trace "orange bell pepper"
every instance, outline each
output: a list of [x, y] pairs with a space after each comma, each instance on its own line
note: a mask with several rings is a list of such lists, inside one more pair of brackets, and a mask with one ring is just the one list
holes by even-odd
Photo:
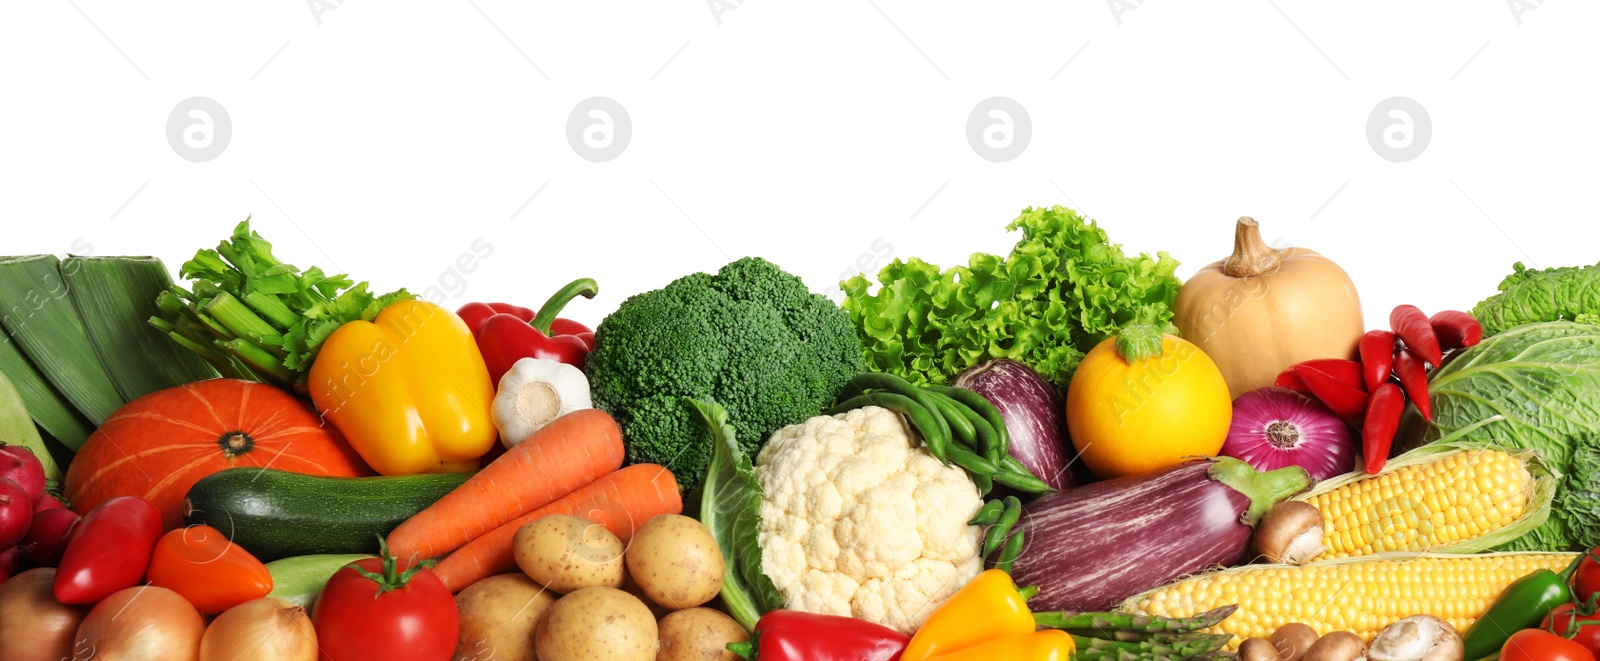
[[[936, 610], [915, 634], [901, 656], [901, 661], [924, 661], [998, 639], [1029, 634], [1036, 630], [1036, 623], [1023, 595], [1018, 591], [1009, 574], [995, 568], [981, 573]], [[1001, 656], [970, 658], [1020, 658]]]
[[1070, 661], [1075, 650], [1075, 642], [1070, 634], [1057, 630], [1044, 630], [1026, 634], [1009, 636], [931, 657], [929, 661], [993, 661], [1003, 659], [1007, 661]]
[[184, 597], [202, 614], [214, 614], [251, 600], [267, 596], [273, 588], [272, 577], [265, 565], [216, 529], [202, 524], [170, 531], [157, 542], [147, 572], [148, 581], [152, 585], [170, 589]]

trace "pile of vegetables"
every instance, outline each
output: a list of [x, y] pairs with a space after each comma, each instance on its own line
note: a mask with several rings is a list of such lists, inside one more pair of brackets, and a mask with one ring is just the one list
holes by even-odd
[[455, 310], [283, 260], [247, 222], [182, 265], [178, 284], [154, 257], [0, 258], [5, 340], [0, 343], [0, 658], [318, 659], [786, 660], [1271, 661], [1595, 661], [1600, 644], [1600, 266], [1516, 271], [1470, 313], [1397, 306], [1384, 329], [1366, 330], [1354, 284], [1333, 260], [1303, 247], [1269, 247], [1250, 217], [1234, 223], [1233, 252], [1180, 283], [1168, 253], [1128, 256], [1098, 224], [1067, 208], [1028, 208], [1006, 228], [1023, 234], [1008, 256], [980, 255], [945, 271], [914, 258], [845, 282], [838, 306], [771, 262], [749, 256], [624, 300], [594, 329], [561, 316], [578, 299], [602, 300], [592, 278], [552, 280], [543, 305], [474, 301]]

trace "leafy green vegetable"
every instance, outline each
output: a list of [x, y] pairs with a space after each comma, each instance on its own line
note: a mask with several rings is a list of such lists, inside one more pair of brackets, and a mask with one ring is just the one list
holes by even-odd
[[1514, 271], [1499, 284], [1499, 293], [1479, 303], [1472, 312], [1483, 326], [1485, 336], [1493, 335], [1519, 325], [1548, 321], [1567, 320], [1593, 324], [1600, 323], [1600, 264], [1582, 267], [1561, 267], [1538, 270], [1527, 269], [1520, 261], [1513, 265]]
[[763, 613], [785, 607], [785, 601], [771, 580], [762, 570], [762, 551], [759, 545], [760, 509], [762, 494], [749, 458], [740, 448], [734, 428], [729, 425], [727, 411], [718, 404], [687, 398], [686, 403], [699, 413], [709, 431], [714, 448], [703, 486], [699, 520], [711, 531], [725, 560], [724, 579], [720, 594], [730, 614], [748, 630], [752, 630]]
[[1498, 414], [1506, 418], [1469, 430], [1462, 439], [1488, 441], [1504, 448], [1535, 448], [1564, 479], [1547, 522], [1532, 532], [1500, 548], [1504, 550], [1578, 550], [1598, 546], [1593, 492], [1600, 479], [1600, 457], [1596, 457], [1592, 435], [1600, 432], [1600, 327], [1563, 320], [1518, 326], [1484, 339], [1481, 344], [1455, 355], [1432, 373], [1429, 385], [1433, 422], [1424, 421], [1413, 405], [1407, 409], [1395, 442], [1399, 452], [1414, 448]]
[[192, 292], [176, 285], [161, 293], [156, 302], [160, 317], [152, 317], [149, 322], [186, 348], [197, 353], [224, 375], [292, 387], [310, 368], [323, 341], [345, 323], [357, 320], [370, 321], [390, 303], [416, 298], [404, 289], [381, 295], [369, 293], [366, 282], [354, 283], [344, 274], [329, 276], [315, 266], [304, 271], [279, 261], [273, 254], [271, 244], [250, 228], [246, 218], [216, 250], [201, 250], [180, 268], [180, 276], [194, 280]]
[[725, 265], [714, 275], [698, 273], [678, 279], [662, 289], [633, 296], [600, 323], [586, 366], [595, 406], [613, 415], [623, 428], [629, 463], [657, 463], [670, 469], [687, 492], [700, 484], [713, 451], [694, 416], [682, 403], [683, 396], [716, 401], [725, 406], [743, 452], [753, 455], [774, 430], [812, 418], [829, 405], [848, 379], [861, 371], [861, 346], [844, 312], [826, 298], [810, 292], [800, 279], [759, 258], [749, 257]]
[[1006, 258], [980, 253], [972, 254], [967, 265], [944, 270], [917, 259], [892, 262], [877, 275], [882, 287], [874, 294], [866, 277], [857, 276], [840, 284], [846, 295], [843, 305], [862, 337], [868, 369], [893, 373], [919, 384], [942, 383], [961, 370], [988, 359], [1007, 358], [1027, 364], [1064, 390], [1084, 353], [1137, 318], [1162, 326], [1172, 319], [1171, 307], [1181, 282], [1173, 275], [1179, 263], [1167, 254], [1126, 256], [1098, 225], [1068, 208], [1026, 209], [1006, 230], [1022, 229], [1023, 237]]

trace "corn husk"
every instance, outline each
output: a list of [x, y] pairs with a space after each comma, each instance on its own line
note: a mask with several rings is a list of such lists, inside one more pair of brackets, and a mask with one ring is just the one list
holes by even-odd
[[0, 305], [4, 311], [2, 321], [6, 331], [53, 387], [93, 424], [98, 425], [111, 416], [125, 402], [103, 369], [90, 343], [59, 269], [59, 259], [52, 255], [35, 255], [0, 259]]
[[150, 325], [146, 320], [157, 315], [156, 297], [174, 284], [160, 259], [149, 257], [84, 257], [72, 256], [61, 262], [61, 273], [97, 358], [123, 400], [128, 401], [152, 392], [219, 376], [197, 354], [183, 349], [164, 333]]
[[18, 392], [27, 411], [39, 428], [69, 448], [80, 447], [92, 432], [94, 427], [57, 391], [22, 352], [21, 348], [4, 332], [0, 332], [0, 373], [5, 374]]
[[37, 456], [43, 467], [46, 478], [59, 482], [62, 478], [62, 471], [44, 442], [27, 410], [19, 392], [4, 374], [0, 372], [0, 442], [27, 448]]

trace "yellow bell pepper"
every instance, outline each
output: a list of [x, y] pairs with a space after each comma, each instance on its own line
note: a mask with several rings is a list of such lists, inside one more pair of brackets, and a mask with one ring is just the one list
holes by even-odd
[[490, 414], [494, 390], [484, 361], [466, 324], [451, 311], [426, 301], [401, 301], [386, 307], [372, 322], [356, 321], [341, 325], [323, 344], [309, 373], [307, 385], [316, 407], [332, 422], [367, 463], [381, 475], [395, 475], [472, 470], [497, 441], [497, 431]]
[[1008, 661], [1070, 661], [1075, 650], [1075, 642], [1070, 634], [1057, 630], [1043, 630], [1027, 634], [1008, 636], [932, 657], [929, 661], [993, 661], [1002, 659]]
[[[908, 644], [901, 657], [901, 661], [923, 661], [999, 639], [1030, 634], [1036, 630], [1036, 623], [1023, 595], [1018, 591], [1009, 574], [996, 568], [981, 573], [932, 613]], [[1002, 659], [1023, 658], [1002, 655], [989, 657], [970, 657]]]

